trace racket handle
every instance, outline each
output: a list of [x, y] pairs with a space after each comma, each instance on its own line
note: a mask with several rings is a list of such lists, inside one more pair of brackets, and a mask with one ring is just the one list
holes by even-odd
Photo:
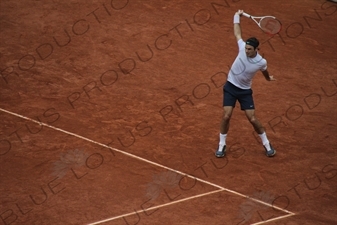
[[252, 16], [246, 13], [244, 11], [242, 15], [249, 18]]

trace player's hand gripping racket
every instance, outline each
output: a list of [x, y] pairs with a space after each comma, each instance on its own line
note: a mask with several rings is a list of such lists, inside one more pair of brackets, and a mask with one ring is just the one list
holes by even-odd
[[[246, 13], [241, 14], [246, 17], [251, 18], [261, 29], [263, 31], [268, 34], [273, 35], [274, 35], [280, 32], [282, 28], [282, 25], [280, 21], [273, 16], [264, 16], [260, 17], [252, 16]], [[259, 21], [256, 20], [260, 19], [259, 20]]]

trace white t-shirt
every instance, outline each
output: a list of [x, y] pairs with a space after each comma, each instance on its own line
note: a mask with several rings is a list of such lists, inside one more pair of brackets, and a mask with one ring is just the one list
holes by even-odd
[[245, 52], [245, 46], [246, 44], [241, 38], [238, 42], [239, 51], [238, 55], [233, 63], [228, 75], [228, 79], [226, 79], [234, 85], [242, 89], [250, 89], [252, 84], [252, 80], [257, 71], [263, 71], [267, 69], [267, 62], [261, 55], [257, 53], [257, 55], [253, 58], [248, 57]]

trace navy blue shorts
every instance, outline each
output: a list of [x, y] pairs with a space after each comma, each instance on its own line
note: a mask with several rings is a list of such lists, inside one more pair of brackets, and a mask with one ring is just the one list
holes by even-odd
[[254, 105], [253, 96], [252, 97], [253, 92], [252, 89], [242, 89], [237, 87], [231, 83], [227, 81], [224, 86], [223, 89], [223, 106], [230, 106], [235, 107], [236, 101], [238, 100], [240, 104], [241, 108], [241, 110], [254, 109], [255, 109]]

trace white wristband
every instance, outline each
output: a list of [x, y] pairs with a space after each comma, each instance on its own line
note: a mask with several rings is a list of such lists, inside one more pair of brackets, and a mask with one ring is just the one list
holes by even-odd
[[240, 16], [237, 14], [235, 14], [233, 20], [234, 25], [236, 23], [240, 23]]

